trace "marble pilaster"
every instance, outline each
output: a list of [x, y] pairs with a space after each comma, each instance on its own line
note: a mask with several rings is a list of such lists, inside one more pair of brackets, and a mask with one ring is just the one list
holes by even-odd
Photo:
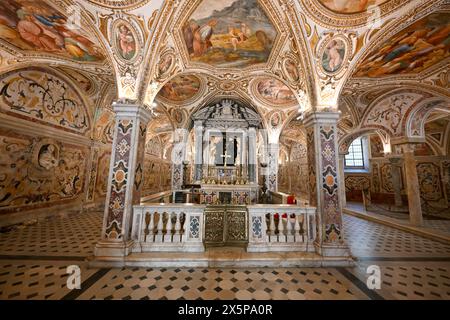
[[414, 153], [414, 145], [407, 144], [403, 146], [404, 161], [405, 171], [405, 177], [407, 190], [408, 200], [408, 204], [410, 219], [410, 223], [415, 226], [420, 226], [423, 224], [423, 220], [421, 204], [420, 190], [418, 177], [416, 163]]
[[256, 179], [257, 175], [256, 168], [257, 168], [256, 141], [256, 128], [251, 126], [248, 130], [248, 166], [249, 182], [254, 183], [258, 180]]
[[337, 256], [341, 257], [350, 255], [349, 249], [344, 240], [342, 214], [341, 192], [343, 176], [339, 166], [337, 136], [337, 124], [340, 114], [339, 112], [314, 112], [306, 115], [304, 121], [307, 137], [310, 201], [310, 205], [317, 207], [316, 222], [317, 229], [314, 243], [317, 253], [326, 256]]
[[403, 204], [401, 192], [402, 187], [401, 184], [401, 167], [402, 159], [398, 156], [392, 156], [388, 158], [391, 165], [391, 176], [395, 202], [395, 206], [399, 208], [403, 206]]
[[201, 181], [203, 176], [203, 172], [202, 174], [203, 168], [203, 126], [201, 121], [195, 121], [194, 125], [194, 129], [195, 157], [195, 171], [194, 178], [197, 183]]
[[124, 256], [129, 254], [132, 243], [130, 239], [130, 234], [133, 211], [133, 205], [140, 203], [140, 195], [143, 179], [146, 128], [151, 115], [149, 110], [139, 105], [120, 103], [114, 103], [113, 108], [116, 115], [115, 133], [112, 148], [108, 186], [102, 232], [102, 240], [98, 242], [95, 248], [95, 256]]

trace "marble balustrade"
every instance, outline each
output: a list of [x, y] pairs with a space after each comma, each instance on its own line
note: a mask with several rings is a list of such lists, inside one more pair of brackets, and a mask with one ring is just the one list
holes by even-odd
[[253, 205], [247, 207], [249, 214], [249, 242], [247, 251], [251, 252], [288, 251], [295, 251], [314, 252], [315, 250], [313, 243], [316, 236], [316, 208], [310, 207], [291, 205]]
[[[152, 252], [156, 251], [167, 252], [203, 252], [204, 218], [205, 205], [185, 204], [147, 204], [134, 206], [133, 219], [131, 234], [132, 240], [134, 241], [133, 252]], [[314, 252], [314, 247], [313, 243], [316, 236], [316, 208], [293, 205], [263, 205], [259, 204], [247, 206], [249, 220], [248, 231], [249, 237], [247, 251], [252, 252], [275, 252], [279, 251]]]

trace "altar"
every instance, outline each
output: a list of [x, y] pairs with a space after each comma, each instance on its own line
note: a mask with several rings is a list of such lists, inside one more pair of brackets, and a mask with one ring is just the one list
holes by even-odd
[[200, 185], [200, 204], [215, 204], [250, 205], [258, 202], [259, 189], [257, 169], [257, 150], [256, 146], [257, 142], [256, 131], [261, 127], [261, 120], [258, 114], [250, 108], [239, 104], [232, 100], [223, 99], [219, 102], [202, 109], [193, 116], [194, 132], [194, 156], [193, 177], [194, 183]]
[[252, 184], [236, 185], [225, 185], [203, 184], [201, 185], [200, 196], [200, 204], [215, 205], [222, 204], [241, 205], [245, 205], [256, 204], [258, 201], [258, 196], [259, 186], [253, 183]]

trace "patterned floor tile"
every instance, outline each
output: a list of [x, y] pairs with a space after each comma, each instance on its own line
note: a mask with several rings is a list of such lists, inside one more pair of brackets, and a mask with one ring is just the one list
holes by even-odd
[[[154, 269], [149, 269], [140, 268], [136, 271], [129, 268], [113, 269], [104, 277], [80, 296], [79, 299], [126, 299], [130, 297], [134, 299], [203, 299], [207, 300], [220, 299], [309, 299], [367, 299], [367, 297], [349, 281], [345, 279], [334, 269], [299, 268], [279, 269], [187, 269], [180, 269], [179, 273], [171, 269], [162, 269], [160, 273], [155, 276]], [[146, 274], [139, 280], [137, 271], [141, 275], [145, 269]], [[185, 278], [186, 272], [190, 274], [187, 282]]]
[[[101, 212], [68, 215], [45, 220], [33, 225], [22, 227], [0, 234], [0, 268], [0, 299], [190, 299], [289, 299], [293, 300], [314, 299], [367, 299], [371, 298], [398, 299], [449, 299], [450, 246], [402, 231], [344, 214], [345, 235], [353, 254], [359, 259], [356, 268], [291, 268], [287, 269], [253, 268], [223, 268], [156, 268], [88, 269], [82, 259], [92, 254], [94, 245], [98, 241], [102, 218]], [[367, 265], [379, 265], [382, 272], [382, 289], [372, 292], [365, 287]], [[66, 267], [72, 264], [78, 264], [82, 271], [82, 291], [69, 291], [66, 286], [67, 276]], [[79, 257], [75, 262], [66, 259]]]
[[75, 262], [59, 262], [55, 261], [49, 262], [33, 261], [35, 262], [10, 261], [0, 260], [0, 299], [15, 300], [45, 300], [49, 299], [53, 300], [62, 298], [72, 291], [67, 288], [68, 273], [66, 271], [68, 265], [79, 265], [81, 272], [81, 281], [83, 281], [91, 276], [97, 270], [93, 269], [87, 269], [85, 263]]
[[424, 238], [407, 232], [354, 217], [348, 215], [344, 215], [344, 233], [347, 241], [352, 251], [355, 256], [420, 256], [443, 256], [450, 257], [450, 245]]
[[100, 239], [102, 223], [102, 212], [95, 212], [74, 213], [69, 215], [58, 217], [52, 217], [38, 222], [32, 225], [17, 227], [8, 232], [0, 233], [0, 255], [39, 255], [56, 256], [60, 255], [65, 256], [87, 256], [92, 255], [95, 244]]
[[450, 263], [440, 262], [390, 262], [378, 261], [376, 262], [360, 262], [357, 267], [350, 270], [362, 281], [366, 282], [367, 278], [367, 267], [371, 265], [378, 265], [381, 271], [381, 289], [376, 291], [386, 299], [413, 300], [422, 300], [426, 299], [441, 300], [450, 300]]

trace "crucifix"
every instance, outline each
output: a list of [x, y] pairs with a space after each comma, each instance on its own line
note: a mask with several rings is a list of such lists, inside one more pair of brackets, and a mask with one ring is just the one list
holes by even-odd
[[227, 158], [231, 158], [231, 155], [228, 155], [227, 151], [226, 149], [224, 155], [221, 155], [222, 158], [224, 158], [224, 168], [228, 167], [227, 166]]

